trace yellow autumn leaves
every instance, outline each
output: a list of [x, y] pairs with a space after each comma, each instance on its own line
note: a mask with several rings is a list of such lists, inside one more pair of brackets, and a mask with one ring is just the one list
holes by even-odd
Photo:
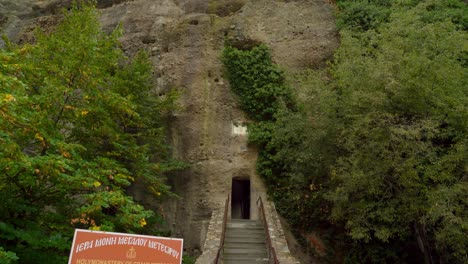
[[[82, 110], [77, 113], [76, 111], [75, 114], [76, 115], [86, 116], [89, 112], [88, 110], [87, 110]], [[64, 108], [64, 109], [69, 110], [77, 110], [77, 108], [73, 106], [69, 105], [65, 105]]]
[[[95, 220], [90, 220], [93, 222], [89, 223], [92, 225], [89, 227], [89, 231], [90, 230], [98, 231], [101, 230], [101, 226], [96, 225], [94, 221]], [[146, 218], [143, 218], [139, 220], [138, 223], [141, 227], [143, 227], [147, 225], [147, 223], [145, 219]]]
[[3, 98], [2, 97], [2, 102], [7, 103], [16, 101], [16, 98], [11, 94], [5, 94]]
[[147, 225], [147, 223], [145, 219], [146, 218], [143, 218], [138, 221], [138, 222], [141, 227], [145, 227], [143, 226]]

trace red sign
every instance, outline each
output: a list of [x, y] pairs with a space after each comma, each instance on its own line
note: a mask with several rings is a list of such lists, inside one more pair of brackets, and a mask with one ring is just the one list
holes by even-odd
[[76, 229], [68, 264], [182, 264], [183, 239], [170, 238], [139, 235], [120, 233], [96, 231]]

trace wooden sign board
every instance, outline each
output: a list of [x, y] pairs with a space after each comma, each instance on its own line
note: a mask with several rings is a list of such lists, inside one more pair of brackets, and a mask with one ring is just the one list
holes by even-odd
[[96, 231], [76, 229], [68, 264], [182, 264], [183, 239], [170, 238], [139, 235], [120, 233]]

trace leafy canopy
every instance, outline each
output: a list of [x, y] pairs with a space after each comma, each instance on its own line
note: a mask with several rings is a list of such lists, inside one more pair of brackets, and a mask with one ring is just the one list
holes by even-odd
[[136, 181], [142, 182], [157, 197], [170, 193], [169, 188], [164, 182], [164, 173], [180, 167], [179, 163], [171, 160], [164, 139], [164, 115], [173, 109], [175, 96], [171, 93], [163, 99], [152, 93], [151, 65], [143, 52], [129, 60], [119, 47], [120, 28], [108, 35], [101, 31], [96, 9], [89, 5], [76, 5], [69, 11], [64, 13], [64, 19], [51, 35], [36, 32], [36, 43], [19, 47], [10, 44], [8, 48], [0, 51], [0, 238], [1, 253], [13, 261], [18, 256], [21, 263], [64, 263], [67, 257], [74, 228], [84, 228], [133, 232], [148, 232], [147, 227], [157, 219], [155, 213], [138, 204], [125, 190]]
[[[247, 55], [231, 56], [226, 64], [233, 89], [247, 89], [246, 99], [241, 95], [240, 102], [243, 107], [245, 100], [252, 100], [245, 109], [266, 109], [275, 102], [274, 111], [266, 118], [250, 117], [258, 122], [249, 127], [249, 138], [259, 146], [258, 172], [265, 177], [269, 192], [281, 214], [286, 217], [298, 233], [306, 234], [310, 231], [318, 232], [328, 245], [330, 262], [335, 262], [332, 249], [337, 250], [336, 256], [343, 255], [345, 263], [468, 263], [466, 235], [468, 231], [468, 167], [468, 75], [466, 57], [468, 53], [466, 25], [468, 8], [462, 1], [413, 0], [405, 1], [341, 0], [338, 4], [339, 10], [337, 19], [342, 43], [328, 69], [321, 71], [310, 71], [293, 77], [298, 89], [292, 108], [263, 96], [263, 91], [257, 83], [265, 76], [258, 68], [266, 69], [270, 59], [252, 60], [263, 56], [235, 51]], [[274, 84], [285, 78], [274, 75], [270, 80]], [[231, 65], [238, 65], [234, 74]], [[264, 107], [267, 100], [273, 103]]]

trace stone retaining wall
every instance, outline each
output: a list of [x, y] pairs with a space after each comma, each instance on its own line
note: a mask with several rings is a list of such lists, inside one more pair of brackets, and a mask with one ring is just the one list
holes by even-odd
[[287, 241], [275, 207], [273, 203], [264, 199], [266, 197], [262, 197], [265, 209], [265, 215], [267, 219], [268, 227], [271, 240], [274, 248], [276, 252], [279, 263], [284, 264], [298, 264], [300, 263], [297, 259], [292, 256], [288, 247]]
[[[262, 198], [264, 205], [270, 237], [278, 259], [280, 264], [299, 264], [300, 262], [291, 255], [280, 221], [275, 208], [274, 204], [266, 199], [265, 194], [262, 194]], [[196, 264], [209, 264], [214, 263], [219, 248], [223, 222], [224, 210], [224, 205], [221, 205], [219, 208], [213, 211], [208, 229], [202, 251], [202, 255], [197, 259]]]

